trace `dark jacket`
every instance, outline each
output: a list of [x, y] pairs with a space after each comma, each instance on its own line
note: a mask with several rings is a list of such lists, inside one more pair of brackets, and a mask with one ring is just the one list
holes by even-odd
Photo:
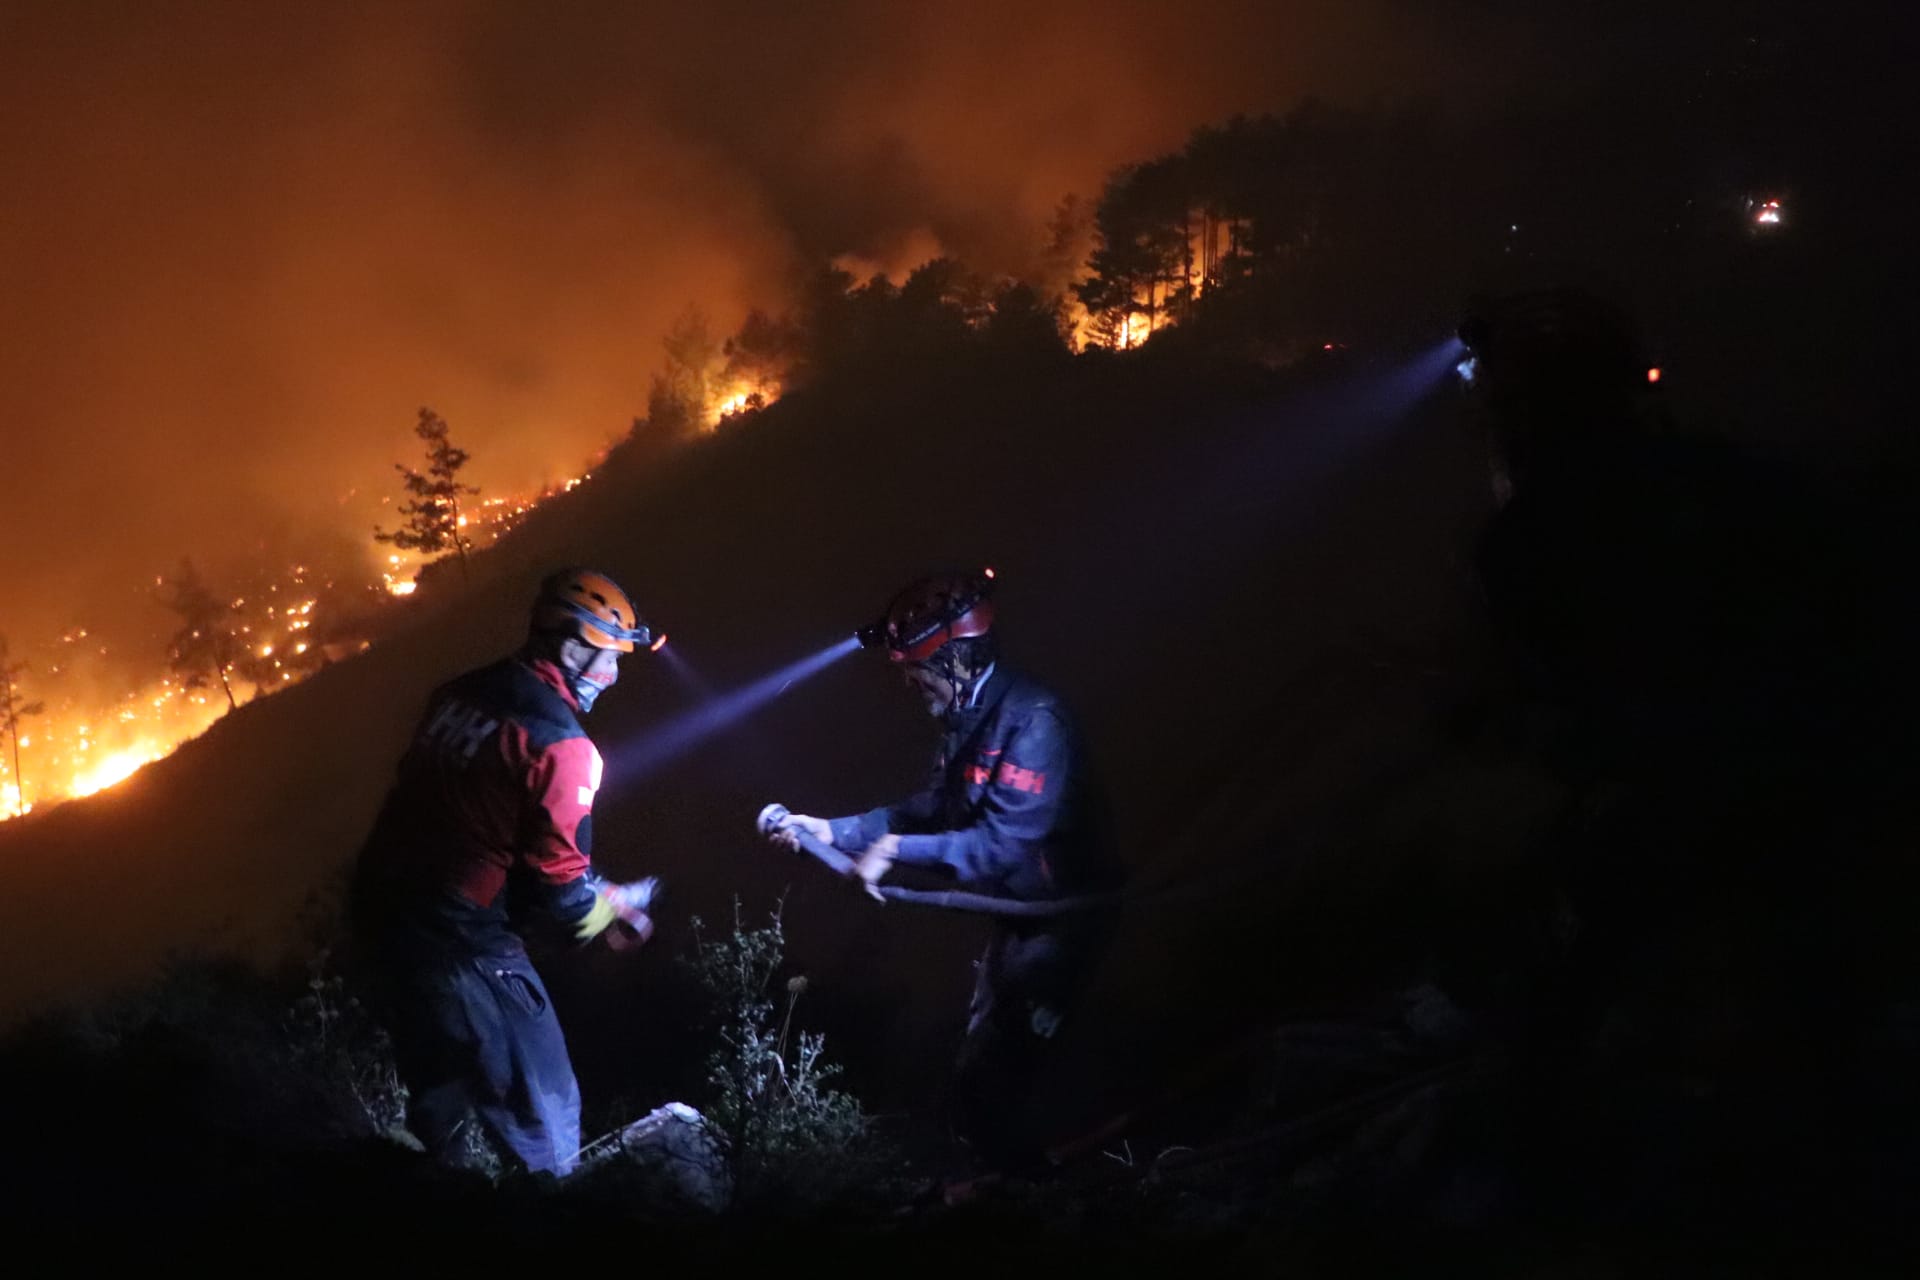
[[357, 922], [390, 938], [404, 935], [483, 955], [521, 951], [508, 899], [540, 909], [564, 926], [577, 925], [596, 909], [598, 883], [591, 868], [591, 807], [602, 776], [602, 759], [576, 719], [575, 705], [558, 671], [545, 660], [508, 658], [457, 678], [434, 691], [361, 854], [353, 893]]
[[855, 852], [888, 832], [902, 835], [897, 862], [909, 866], [946, 869], [963, 885], [1025, 899], [1067, 897], [1117, 888], [1122, 875], [1107, 838], [1103, 801], [1088, 774], [1074, 727], [1052, 692], [999, 666], [978, 689], [970, 707], [952, 713], [927, 788], [901, 802], [832, 822], [835, 845]]

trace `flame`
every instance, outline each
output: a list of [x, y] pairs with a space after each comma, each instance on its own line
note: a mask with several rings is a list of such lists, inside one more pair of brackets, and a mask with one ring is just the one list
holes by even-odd
[[145, 765], [170, 753], [171, 748], [146, 746], [112, 753], [91, 768], [76, 776], [68, 786], [67, 791], [70, 798], [91, 795], [123, 781]]
[[[77, 691], [60, 696], [75, 664], [101, 661], [107, 650], [79, 643], [89, 638], [86, 627], [70, 626], [48, 645], [46, 659], [33, 668], [46, 681], [46, 712], [20, 727], [20, 777], [14, 776], [11, 750], [0, 751], [0, 821], [109, 789], [203, 732], [231, 709], [218, 679], [191, 689], [176, 675], [153, 680], [121, 698], [82, 701]], [[239, 703], [269, 696], [302, 680], [326, 661], [339, 661], [372, 648], [372, 639], [331, 628], [315, 589], [335, 589], [335, 582], [308, 582], [308, 565], [294, 564], [274, 574], [277, 579], [225, 598], [233, 613], [223, 625], [237, 659], [226, 664], [225, 674]], [[593, 477], [590, 469], [528, 495], [487, 498], [460, 519], [469, 546], [482, 547], [498, 541], [546, 500], [573, 490]], [[387, 552], [375, 572], [345, 586], [403, 598], [415, 593], [427, 558], [413, 552]], [[737, 391], [738, 408], [754, 408], [756, 390]]]

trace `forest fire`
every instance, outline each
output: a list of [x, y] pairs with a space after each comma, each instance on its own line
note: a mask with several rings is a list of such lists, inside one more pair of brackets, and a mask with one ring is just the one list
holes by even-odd
[[11, 753], [0, 767], [0, 798], [5, 801], [1, 821], [53, 804], [107, 790], [205, 730], [216, 720], [223, 709], [203, 693], [188, 691], [170, 676], [105, 708], [86, 708], [75, 698], [22, 719], [18, 743], [21, 777], [16, 777]]
[[[167, 645], [134, 661], [97, 643], [85, 625], [71, 626], [31, 661], [0, 656], [9, 679], [0, 708], [0, 821], [109, 789], [203, 732], [229, 710], [292, 685], [327, 665], [365, 651], [386, 625], [383, 614], [420, 590], [422, 571], [432, 562], [492, 546], [548, 501], [572, 492], [593, 479], [591, 468], [544, 486], [532, 495], [486, 497], [444, 514], [448, 536], [438, 552], [391, 540], [370, 569], [318, 574], [301, 562], [275, 572], [250, 574], [231, 597], [217, 592], [186, 562], [175, 574], [154, 577], [155, 593], [180, 624]], [[704, 430], [771, 402], [779, 388], [765, 377], [740, 382], [714, 404]], [[596, 468], [608, 455], [603, 448], [588, 464]], [[163, 662], [166, 673], [140, 676]], [[101, 686], [132, 691], [101, 695]]]
[[77, 798], [98, 792], [125, 780], [146, 764], [163, 757], [170, 748], [148, 746], [112, 753], [73, 780], [69, 789], [70, 795]]
[[[72, 625], [32, 659], [9, 654], [0, 640], [0, 667], [8, 676], [0, 706], [0, 821], [109, 789], [203, 732], [226, 712], [296, 683], [323, 667], [365, 651], [390, 623], [386, 613], [421, 590], [421, 573], [434, 561], [459, 558], [498, 543], [542, 505], [590, 482], [612, 446], [598, 451], [580, 473], [545, 484], [536, 493], [461, 501], [453, 476], [465, 454], [415, 490], [414, 530], [374, 538], [385, 546], [369, 568], [339, 568], [330, 576], [297, 562], [277, 571], [253, 571], [218, 592], [189, 563], [152, 579], [156, 599], [174, 614], [178, 627], [166, 644], [134, 658], [98, 644], [85, 625]], [[703, 432], [772, 401], [780, 390], [772, 377], [729, 379], [729, 394], [712, 402]], [[446, 448], [444, 420], [423, 410], [429, 442]], [[436, 527], [439, 534], [422, 540], [418, 529]]]
[[[367, 650], [382, 627], [381, 613], [420, 590], [419, 573], [435, 557], [412, 550], [385, 553], [373, 574], [318, 575], [300, 562], [274, 573], [252, 575], [232, 597], [219, 596], [185, 563], [173, 576], [157, 575], [152, 586], [181, 624], [168, 646], [135, 660], [98, 644], [86, 626], [71, 626], [42, 651], [10, 663], [8, 693], [0, 712], [0, 822], [110, 789], [203, 732], [229, 710], [297, 683], [320, 668]], [[587, 471], [550, 484], [531, 496], [487, 498], [459, 517], [457, 528], [468, 547], [483, 548], [501, 539], [545, 501], [574, 490], [593, 476]], [[137, 672], [163, 664], [171, 670], [143, 678]], [[127, 691], [102, 695], [102, 685]]]

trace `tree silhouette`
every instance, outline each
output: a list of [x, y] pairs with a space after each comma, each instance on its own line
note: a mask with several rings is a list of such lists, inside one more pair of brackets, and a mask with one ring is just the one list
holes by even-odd
[[183, 559], [176, 575], [166, 583], [166, 590], [161, 596], [162, 603], [179, 617], [181, 624], [169, 641], [170, 667], [183, 677], [183, 686], [189, 690], [207, 687], [210, 674], [217, 679], [232, 709], [237, 706], [228, 676], [233, 663], [234, 642], [227, 621], [231, 609], [217, 598], [188, 559]]
[[468, 574], [468, 538], [461, 532], [459, 500], [461, 494], [479, 494], [479, 488], [458, 483], [457, 474], [469, 459], [469, 452], [450, 443], [448, 423], [430, 408], [421, 407], [415, 433], [425, 445], [427, 467], [424, 471], [395, 463], [411, 500], [399, 507], [405, 523], [391, 532], [375, 527], [374, 539], [406, 549], [438, 554], [452, 548], [459, 555], [464, 582]]
[[19, 722], [24, 717], [43, 713], [45, 708], [42, 702], [25, 702], [18, 692], [18, 679], [27, 669], [28, 663], [10, 661], [10, 652], [4, 637], [0, 637], [0, 728], [6, 732], [11, 741], [12, 769], [16, 792], [15, 799], [15, 816], [23, 816], [25, 812], [25, 782], [21, 771], [19, 751]]
[[726, 361], [723, 376], [728, 383], [747, 388], [748, 408], [763, 407], [769, 393], [775, 393], [789, 382], [803, 351], [804, 336], [794, 323], [755, 309], [749, 313], [736, 334], [722, 346]]

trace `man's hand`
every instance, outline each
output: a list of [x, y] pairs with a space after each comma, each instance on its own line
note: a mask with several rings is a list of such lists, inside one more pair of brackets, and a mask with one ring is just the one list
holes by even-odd
[[799, 852], [799, 836], [803, 833], [811, 836], [829, 847], [833, 846], [833, 835], [831, 825], [827, 820], [808, 815], [788, 813], [769, 838], [774, 842], [794, 851]]
[[885, 901], [878, 888], [878, 882], [887, 874], [899, 854], [900, 836], [890, 833], [878, 838], [857, 856], [849, 877], [862, 881], [866, 892], [876, 900]]
[[609, 945], [619, 951], [642, 945], [652, 937], [653, 927], [649, 912], [661, 889], [660, 881], [654, 877], [647, 877], [634, 882], [608, 886], [601, 890], [614, 909], [617, 919], [607, 934]]

